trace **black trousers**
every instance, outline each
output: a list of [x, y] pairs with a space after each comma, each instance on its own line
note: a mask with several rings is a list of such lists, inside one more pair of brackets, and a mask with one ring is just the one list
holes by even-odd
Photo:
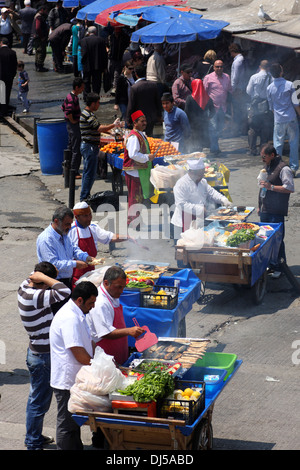
[[67, 129], [68, 133], [68, 149], [71, 150], [72, 154], [71, 163], [71, 169], [72, 169], [76, 170], [76, 172], [78, 175], [81, 162], [81, 154], [80, 150], [81, 136], [80, 130], [79, 123], [74, 124], [72, 123], [68, 120], [66, 120]]
[[273, 118], [273, 112], [267, 112], [269, 113], [257, 114], [248, 119], [249, 126], [248, 135], [248, 141], [250, 150], [254, 153], [257, 153], [257, 139], [260, 138], [260, 146], [272, 140], [273, 136], [273, 125], [274, 127]]
[[93, 92], [99, 94], [100, 94], [101, 85], [102, 81], [102, 74], [103, 73], [98, 70], [93, 70], [95, 71], [87, 72], [83, 72], [83, 79], [85, 86], [83, 94], [84, 101], [85, 100], [88, 93]]

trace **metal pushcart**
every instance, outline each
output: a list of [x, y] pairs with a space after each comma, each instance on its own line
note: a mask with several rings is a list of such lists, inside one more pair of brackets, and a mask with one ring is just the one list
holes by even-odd
[[222, 384], [215, 394], [205, 399], [205, 408], [192, 424], [188, 425], [182, 420], [169, 419], [121, 414], [89, 412], [87, 413], [82, 412], [74, 414], [73, 418], [79, 426], [86, 425], [90, 426], [91, 431], [95, 432], [100, 428], [106, 438], [106, 444], [110, 450], [210, 450], [213, 446], [213, 434], [212, 419], [215, 402], [224, 389], [236, 373], [242, 363], [241, 359], [236, 361], [232, 372], [229, 376]]

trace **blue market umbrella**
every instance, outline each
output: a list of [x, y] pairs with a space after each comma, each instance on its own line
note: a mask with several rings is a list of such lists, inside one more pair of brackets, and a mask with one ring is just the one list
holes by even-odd
[[201, 15], [193, 15], [193, 18], [190, 18], [185, 15], [177, 18], [172, 18], [162, 21], [153, 23], [142, 28], [132, 33], [131, 40], [133, 42], [140, 42], [144, 44], [160, 44], [164, 42], [173, 44], [177, 43], [190, 42], [198, 40], [208, 40], [218, 37], [223, 28], [230, 23], [222, 21], [207, 20], [199, 17]]
[[[97, 0], [87, 5], [78, 12], [76, 17], [82, 20], [86, 19], [92, 21], [96, 20], [97, 16], [104, 13], [105, 19], [104, 23], [106, 24], [110, 13], [114, 11], [126, 8], [127, 4], [129, 8], [131, 8], [140, 2], [141, 6], [149, 1], [149, 5], [158, 3], [162, 0], [140, 0], [128, 2], [125, 0]], [[166, 3], [176, 3], [176, 0], [166, 0]], [[97, 24], [105, 25], [101, 22], [96, 21]], [[179, 0], [178, 4], [179, 3], [187, 0]], [[119, 9], [116, 6], [120, 5]], [[90, 0], [83, 0], [88, 1]]]
[[146, 6], [138, 8], [126, 9], [111, 13], [110, 17], [121, 23], [122, 21], [127, 20], [127, 16], [134, 17], [138, 17], [136, 20], [136, 25], [140, 18], [147, 21], [152, 22], [164, 21], [164, 20], [181, 16], [191, 18], [196, 17], [201, 19], [202, 15], [195, 14], [188, 11], [184, 11], [165, 5], [155, 5], [153, 6]]
[[[68, 8], [72, 8], [76, 7], [83, 6], [83, 7], [93, 2], [95, 0], [63, 0], [63, 7]], [[47, 0], [47, 2], [49, 2], [53, 3], [53, 0]]]
[[179, 76], [180, 68], [181, 43], [192, 42], [198, 40], [206, 40], [213, 39], [219, 36], [223, 28], [230, 23], [222, 21], [207, 20], [199, 17], [195, 18], [186, 18], [186, 16], [180, 16], [177, 18], [171, 18], [167, 20], [153, 23], [138, 30], [132, 33], [131, 38], [131, 42], [140, 42], [144, 44], [161, 44], [165, 42], [172, 44], [179, 44], [178, 67], [177, 72]]

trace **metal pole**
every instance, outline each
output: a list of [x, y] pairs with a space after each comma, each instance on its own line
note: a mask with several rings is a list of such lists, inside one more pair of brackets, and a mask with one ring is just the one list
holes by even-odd
[[33, 153], [36, 154], [38, 153], [38, 147], [37, 130], [37, 126], [36, 121], [37, 123], [37, 119], [38, 118], [34, 117], [34, 121], [33, 134]]
[[71, 169], [70, 171], [69, 184], [69, 208], [71, 208], [71, 210], [74, 206], [75, 196], [75, 179], [76, 171], [75, 169]]
[[71, 154], [71, 150], [67, 149], [65, 149], [64, 152], [63, 170], [64, 180], [64, 186], [65, 188], [69, 188], [70, 178], [70, 170]]
[[[112, 218], [108, 218], [108, 230], [114, 233], [115, 233], [114, 223], [114, 219]], [[115, 248], [115, 242], [110, 242], [109, 245], [109, 252], [111, 253]]]

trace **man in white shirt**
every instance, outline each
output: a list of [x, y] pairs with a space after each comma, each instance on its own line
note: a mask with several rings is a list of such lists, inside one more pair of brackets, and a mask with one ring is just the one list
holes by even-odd
[[[92, 211], [90, 207], [86, 202], [83, 201], [76, 204], [73, 208], [73, 212], [75, 219], [68, 234], [69, 237], [73, 245], [78, 246], [82, 251], [87, 252], [90, 256], [95, 258], [97, 255], [98, 247], [98, 243], [109, 244], [109, 243], [122, 242], [129, 238], [125, 236], [121, 236], [110, 231], [107, 231], [99, 227], [98, 224], [92, 223]], [[73, 271], [72, 285], [75, 286], [75, 282], [84, 274], [89, 271], [94, 270], [95, 266], [89, 266], [86, 268], [79, 270], [75, 268]]]
[[89, 365], [94, 353], [95, 346], [93, 343], [85, 315], [94, 307], [98, 292], [96, 287], [92, 282], [81, 282], [73, 291], [70, 299], [55, 315], [50, 328], [50, 346], [51, 368], [51, 377], [50, 382], [57, 400], [57, 417], [56, 440], [58, 450], [82, 450], [83, 446], [80, 436], [80, 428], [73, 419], [71, 414], [68, 410], [68, 403], [70, 396], [70, 389], [74, 385], [77, 372], [84, 365]]
[[187, 160], [189, 171], [177, 181], [173, 189], [175, 201], [175, 210], [171, 222], [175, 227], [175, 234], [174, 238], [179, 238], [179, 234], [183, 231], [188, 230], [193, 219], [200, 219], [204, 220], [207, 205], [210, 203], [216, 203], [227, 207], [231, 205], [231, 202], [223, 195], [210, 186], [204, 178], [205, 168], [204, 159], [200, 158], [199, 160]]
[[126, 274], [119, 266], [111, 266], [105, 273], [102, 284], [98, 289], [98, 296], [94, 307], [87, 316], [87, 321], [91, 331], [92, 337], [97, 346], [99, 346], [108, 354], [114, 356], [115, 360], [118, 364], [123, 364], [128, 358], [128, 335], [136, 338], [144, 332], [142, 328], [134, 326], [132, 327], [126, 327], [124, 319], [122, 306], [119, 299], [126, 285]]

